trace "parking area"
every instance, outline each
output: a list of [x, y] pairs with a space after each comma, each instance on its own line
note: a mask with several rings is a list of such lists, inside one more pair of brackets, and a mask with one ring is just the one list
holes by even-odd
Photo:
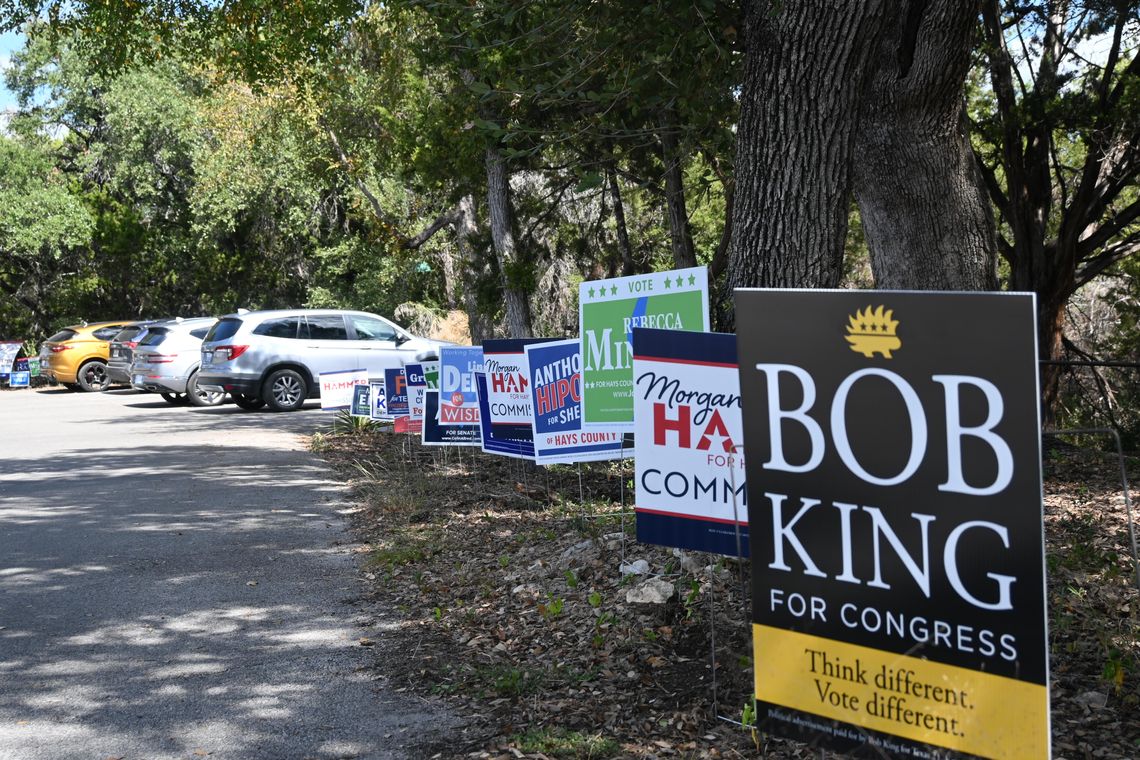
[[422, 704], [388, 691], [361, 639], [384, 636], [385, 619], [360, 604], [353, 545], [343, 513], [350, 506], [343, 485], [305, 447], [306, 436], [330, 421], [313, 400], [298, 414], [248, 413], [230, 404], [207, 408], [172, 407], [155, 396], [127, 391], [82, 394], [45, 389], [0, 392], [0, 720], [0, 757], [28, 759], [107, 758], [396, 757], [417, 756], [412, 743], [441, 721]]

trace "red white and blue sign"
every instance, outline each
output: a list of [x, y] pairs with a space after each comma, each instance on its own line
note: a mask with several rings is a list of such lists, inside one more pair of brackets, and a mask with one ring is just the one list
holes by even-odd
[[440, 348], [439, 399], [439, 412], [438, 421], [440, 425], [474, 425], [477, 431], [479, 420], [479, 407], [474, 375], [482, 369], [483, 355], [481, 347], [448, 346]]
[[582, 426], [581, 343], [577, 340], [564, 340], [525, 346], [532, 400], [535, 453], [535, 462], [544, 464], [618, 459], [622, 456], [623, 433], [612, 431], [583, 431]]
[[735, 556], [749, 556], [742, 419], [735, 335], [638, 328], [633, 330], [633, 375], [636, 470], [636, 521], [639, 542]]
[[535, 455], [533, 432], [530, 424], [519, 425], [511, 424], [492, 424], [488, 398], [488, 379], [485, 373], [476, 373], [476, 382], [478, 391], [481, 421], [480, 423], [482, 436], [481, 445], [483, 452], [515, 458], [533, 460]]
[[425, 406], [421, 442], [427, 446], [480, 446], [480, 428], [478, 424], [442, 426], [438, 421], [440, 391], [428, 390], [425, 394]]
[[387, 395], [387, 413], [393, 417], [405, 416], [409, 414], [409, 403], [407, 382], [404, 368], [386, 368], [384, 371], [385, 387]]

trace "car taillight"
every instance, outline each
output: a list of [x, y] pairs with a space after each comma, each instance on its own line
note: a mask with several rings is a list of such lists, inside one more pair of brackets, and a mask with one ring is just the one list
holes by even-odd
[[215, 347], [214, 352], [214, 357], [215, 361], [231, 361], [239, 357], [248, 349], [249, 345], [224, 345]]
[[121, 344], [125, 347], [133, 349], [138, 345], [138, 341], [128, 341]]
[[70, 345], [58, 345], [56, 346], [51, 346], [49, 350], [53, 353], [60, 353], [67, 350], [69, 350], [73, 347]]
[[150, 354], [145, 357], [144, 361], [152, 364], [165, 363], [172, 363], [177, 357], [177, 355]]

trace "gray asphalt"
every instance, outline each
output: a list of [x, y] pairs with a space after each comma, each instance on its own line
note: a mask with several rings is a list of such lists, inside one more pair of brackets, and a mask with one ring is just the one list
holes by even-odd
[[375, 656], [359, 639], [381, 640], [392, 621], [356, 604], [363, 590], [345, 517], [348, 495], [331, 471], [305, 449], [305, 435], [329, 424], [329, 415], [312, 406], [293, 414], [246, 413], [231, 405], [205, 410], [169, 406], [154, 396], [124, 391], [87, 394], [53, 390], [0, 391], [0, 757], [5, 760], [267, 758], [421, 758], [425, 739], [437, 739], [451, 721], [431, 706], [394, 690], [376, 677]]

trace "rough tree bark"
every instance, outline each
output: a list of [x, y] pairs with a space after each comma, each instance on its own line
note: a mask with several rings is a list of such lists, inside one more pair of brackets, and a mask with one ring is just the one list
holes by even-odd
[[938, 290], [991, 290], [997, 287], [995, 225], [968, 135], [964, 103], [964, 89], [980, 2], [976, 0], [908, 0], [898, 13], [888, 13], [860, 118], [853, 163], [853, 187], [869, 249], [876, 287], [888, 289]]
[[[834, 287], [840, 282], [851, 182], [851, 155], [857, 131], [859, 107], [879, 39], [888, 0], [806, 0], [774, 6], [764, 1], [749, 4], [741, 108], [736, 151], [736, 188], [733, 205], [733, 227], [725, 294], [738, 287]], [[727, 329], [735, 325], [731, 301], [725, 301], [723, 323]]]
[[616, 171], [611, 167], [606, 172], [609, 182], [609, 187], [613, 202], [613, 210], [617, 237], [622, 263], [622, 276], [628, 276], [635, 274], [635, 268], [632, 250], [629, 238], [624, 211], [624, 206]]
[[497, 256], [502, 285], [506, 323], [509, 336], [518, 338], [531, 336], [533, 332], [528, 294], [518, 281], [518, 268], [521, 263], [516, 237], [508, 174], [504, 157], [496, 145], [486, 147], [485, 158], [488, 206], [493, 246]]
[[463, 298], [473, 345], [480, 345], [485, 337], [491, 337], [491, 332], [487, 323], [479, 308], [477, 293], [473, 282], [476, 278], [480, 268], [480, 260], [470, 239], [478, 232], [474, 198], [470, 195], [465, 195], [460, 201], [455, 211], [454, 229], [456, 245], [469, 276], [463, 286]]
[[664, 173], [667, 215], [674, 264], [678, 268], [687, 268], [696, 266], [696, 259], [692, 233], [687, 211], [683, 180], [683, 169], [684, 157], [677, 139], [675, 121], [667, 112], [660, 116], [658, 135], [662, 149], [662, 158], [664, 165]]

